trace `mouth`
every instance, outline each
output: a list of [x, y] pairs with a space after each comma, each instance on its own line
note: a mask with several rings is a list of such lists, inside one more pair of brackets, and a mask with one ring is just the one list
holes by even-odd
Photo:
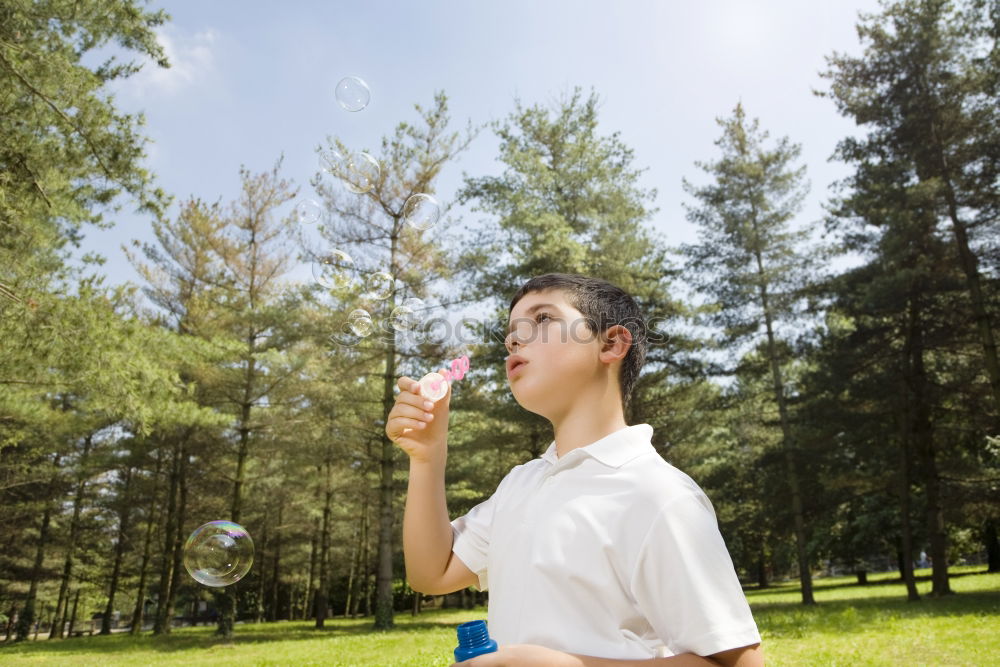
[[524, 358], [516, 356], [508, 357], [507, 364], [507, 370], [508, 378], [512, 376], [528, 363]]

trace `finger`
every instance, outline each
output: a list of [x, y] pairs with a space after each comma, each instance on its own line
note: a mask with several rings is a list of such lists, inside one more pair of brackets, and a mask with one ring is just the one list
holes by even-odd
[[403, 376], [396, 382], [399, 389], [403, 391], [408, 391], [412, 393], [417, 393], [420, 387], [419, 382], [409, 377]]
[[401, 417], [394, 421], [393, 428], [388, 430], [387, 433], [392, 441], [403, 435], [407, 429], [421, 429], [426, 428], [427, 423], [423, 421], [415, 419]]
[[396, 398], [396, 405], [407, 406], [428, 411], [434, 409], [434, 402], [423, 397], [403, 390]]
[[424, 406], [415, 406], [407, 404], [397, 404], [390, 413], [390, 419], [402, 417], [428, 421], [434, 418], [434, 414], [422, 408]]

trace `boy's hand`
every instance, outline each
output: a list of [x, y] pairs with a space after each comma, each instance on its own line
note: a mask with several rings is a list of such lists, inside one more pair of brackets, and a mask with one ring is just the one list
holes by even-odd
[[395, 403], [388, 416], [385, 431], [388, 437], [405, 451], [412, 461], [427, 463], [443, 461], [446, 453], [451, 389], [449, 382], [446, 395], [436, 402], [430, 401], [422, 396], [419, 382], [404, 376], [398, 380], [397, 385], [400, 390]]

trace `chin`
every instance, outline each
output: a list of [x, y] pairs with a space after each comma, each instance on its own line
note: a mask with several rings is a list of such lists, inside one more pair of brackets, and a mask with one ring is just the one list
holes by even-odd
[[551, 421], [548, 415], [552, 410], [546, 405], [544, 401], [529, 396], [525, 396], [525, 390], [517, 391], [512, 388], [512, 393], [517, 403], [523, 408], [528, 411]]

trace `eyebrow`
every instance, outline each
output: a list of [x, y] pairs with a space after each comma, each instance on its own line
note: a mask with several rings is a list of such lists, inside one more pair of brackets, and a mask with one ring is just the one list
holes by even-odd
[[[548, 303], [540, 303], [534, 305], [527, 309], [526, 314], [530, 315], [536, 311], [543, 308], [550, 308], [554, 309], [558, 311], [558, 307], [554, 304]], [[508, 336], [512, 330], [510, 324], [508, 324], [507, 332]]]

